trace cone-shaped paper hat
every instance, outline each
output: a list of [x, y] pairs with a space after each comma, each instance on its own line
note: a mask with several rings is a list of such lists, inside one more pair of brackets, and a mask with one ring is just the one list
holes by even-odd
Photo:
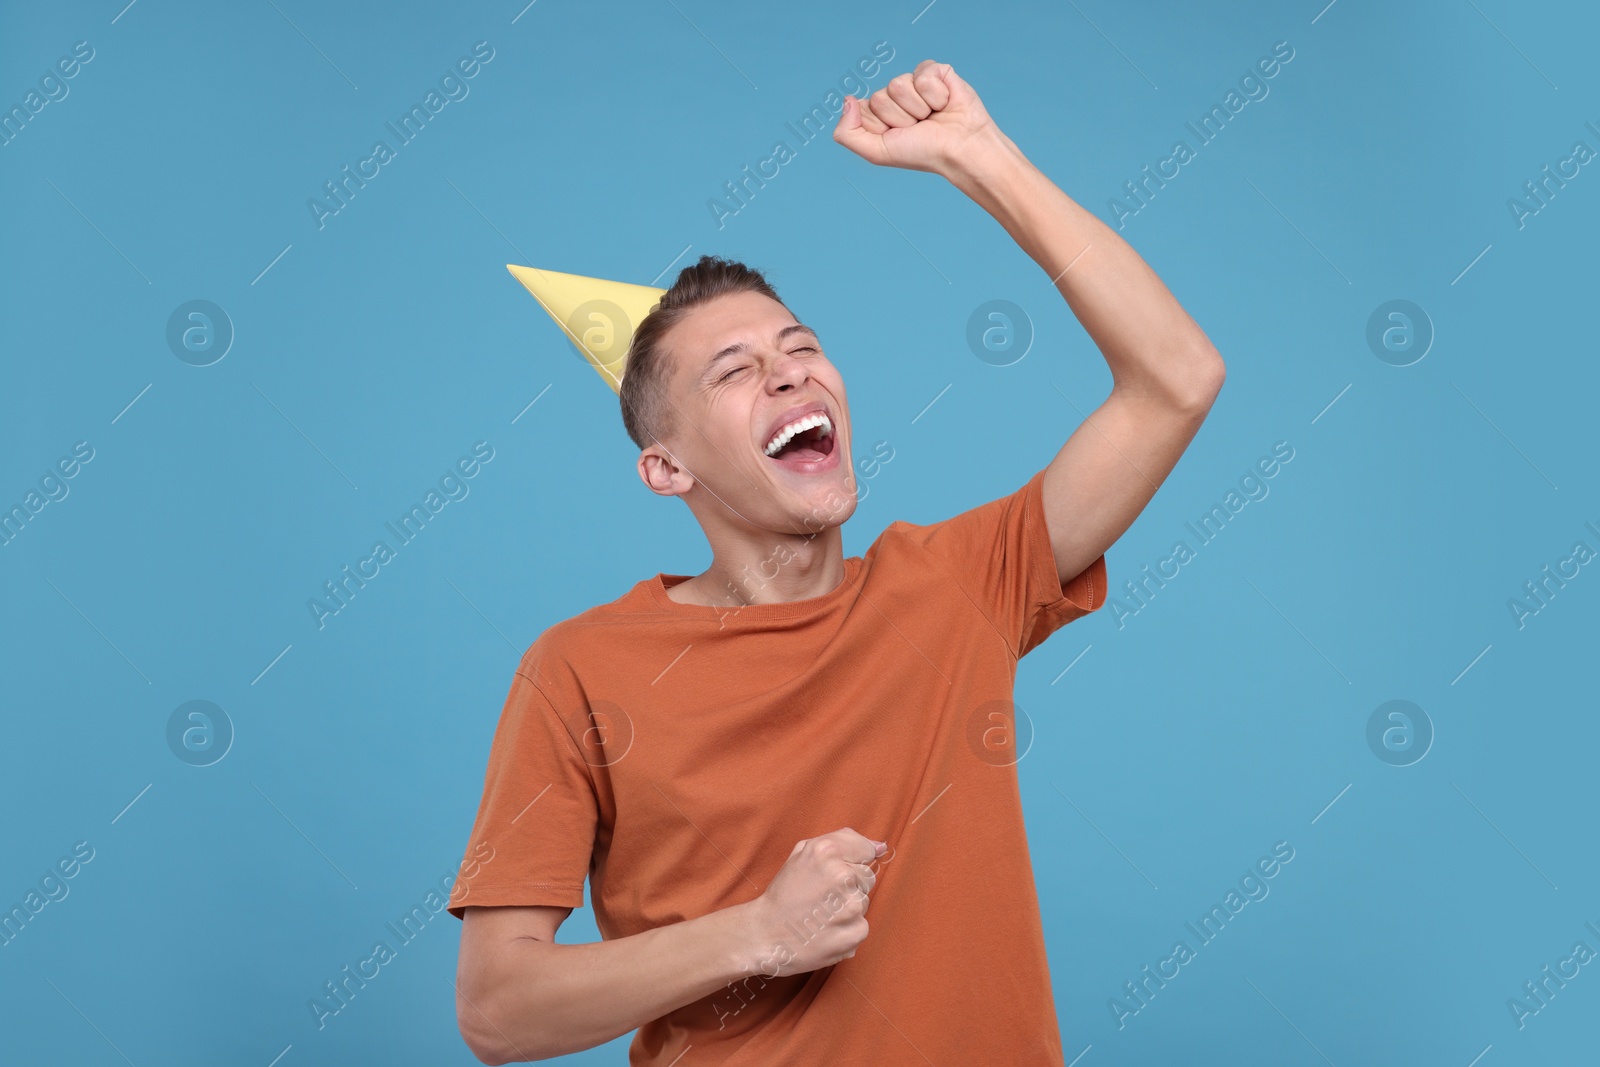
[[583, 354], [614, 392], [619, 391], [629, 345], [636, 327], [660, 299], [664, 289], [507, 264], [507, 269], [521, 282]]

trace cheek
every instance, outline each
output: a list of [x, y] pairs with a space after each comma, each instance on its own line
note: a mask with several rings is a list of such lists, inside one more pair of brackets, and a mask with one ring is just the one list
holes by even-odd
[[699, 431], [690, 430], [694, 443], [686, 442], [686, 447], [695, 448], [715, 463], [740, 462], [735, 457], [749, 453], [761, 431], [752, 418], [753, 400], [746, 390], [738, 389], [736, 383], [729, 383], [735, 387], [725, 389], [711, 404], [688, 412], [686, 421]]

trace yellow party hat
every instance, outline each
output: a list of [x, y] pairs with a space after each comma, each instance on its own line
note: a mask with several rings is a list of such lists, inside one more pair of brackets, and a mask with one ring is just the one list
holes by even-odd
[[637, 325], [659, 301], [665, 289], [506, 264], [509, 271], [522, 283], [616, 393], [620, 389], [630, 342]]

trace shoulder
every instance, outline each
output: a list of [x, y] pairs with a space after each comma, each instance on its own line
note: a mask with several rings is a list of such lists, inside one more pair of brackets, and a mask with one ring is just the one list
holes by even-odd
[[653, 578], [639, 580], [619, 597], [548, 625], [521, 656], [516, 672], [541, 688], [552, 700], [575, 680], [579, 666], [614, 656], [618, 647], [636, 647], [640, 641], [639, 629], [660, 621], [660, 613], [647, 587]]
[[939, 517], [930, 517], [925, 521], [897, 520], [891, 523], [874, 543], [911, 545], [923, 550], [939, 550], [946, 545], [978, 538], [991, 537], [1003, 530], [1007, 524], [1042, 516], [1042, 487], [1044, 470], [1040, 468], [1020, 484], [999, 496], [970, 500]]

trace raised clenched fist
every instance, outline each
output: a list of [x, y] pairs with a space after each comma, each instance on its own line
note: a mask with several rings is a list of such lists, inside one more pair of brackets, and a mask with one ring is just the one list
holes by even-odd
[[835, 141], [876, 165], [935, 172], [948, 176], [964, 152], [975, 144], [986, 146], [997, 139], [995, 125], [975, 91], [949, 65], [930, 60], [921, 61], [912, 72], [902, 73], [863, 101], [851, 96], [846, 98], [844, 110], [833, 134]]

